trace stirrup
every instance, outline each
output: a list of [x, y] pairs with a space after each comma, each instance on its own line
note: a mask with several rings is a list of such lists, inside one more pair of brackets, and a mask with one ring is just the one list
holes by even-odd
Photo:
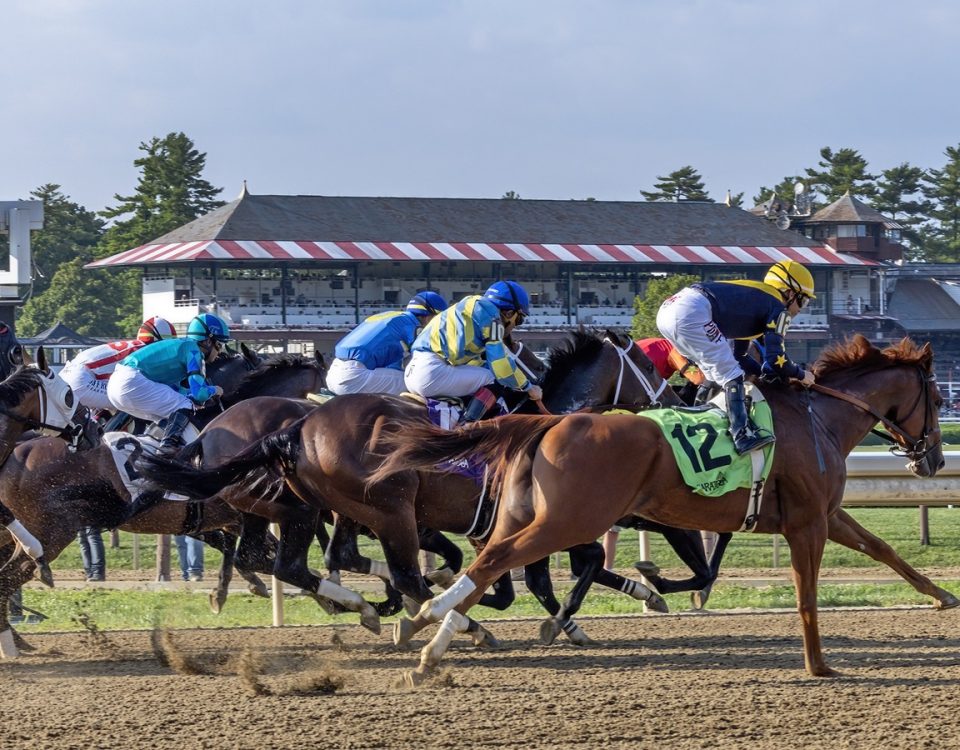
[[775, 442], [775, 436], [763, 430], [754, 430], [744, 427], [737, 435], [733, 437], [734, 447], [739, 456], [764, 447]]

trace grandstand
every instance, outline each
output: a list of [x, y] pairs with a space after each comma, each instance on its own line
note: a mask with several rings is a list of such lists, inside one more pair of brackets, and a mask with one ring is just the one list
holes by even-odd
[[213, 311], [228, 320], [240, 339], [277, 343], [308, 342], [326, 352], [345, 331], [372, 312], [400, 307], [420, 288], [435, 288], [452, 302], [468, 294], [481, 293], [494, 279], [511, 277], [525, 284], [532, 297], [532, 314], [524, 326], [524, 338], [549, 344], [559, 339], [561, 331], [577, 325], [628, 329], [635, 296], [644, 294], [650, 278], [684, 272], [704, 279], [761, 278], [771, 263], [788, 258], [807, 264], [816, 279], [818, 299], [794, 321], [790, 353], [807, 360], [829, 340], [835, 319], [885, 315], [882, 275], [887, 265], [862, 253], [837, 252], [828, 244], [777, 227], [765, 219], [723, 204], [691, 202], [670, 203], [251, 195], [245, 189], [236, 200], [148, 244], [89, 264], [96, 268], [137, 267], [143, 269], [144, 310], [183, 325], [200, 311]]

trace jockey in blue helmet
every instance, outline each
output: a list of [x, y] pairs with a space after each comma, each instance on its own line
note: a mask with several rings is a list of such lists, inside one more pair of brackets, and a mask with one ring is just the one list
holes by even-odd
[[205, 364], [214, 360], [230, 337], [228, 325], [217, 316], [209, 313], [201, 313], [190, 322], [185, 338], [172, 338], [163, 340], [142, 348], [127, 357], [118, 364], [108, 383], [107, 394], [114, 407], [142, 419], [157, 421], [167, 418], [167, 424], [160, 448], [163, 453], [175, 453], [183, 444], [182, 435], [190, 420], [194, 407], [222, 394], [222, 389], [209, 383], [205, 375]]
[[339, 395], [354, 393], [385, 393], [398, 395], [404, 391], [403, 362], [418, 334], [426, 324], [447, 307], [445, 299], [437, 292], [426, 290], [417, 293], [407, 304], [405, 310], [381, 313], [370, 316], [336, 344], [335, 357], [328, 371], [326, 379], [328, 389]]
[[[408, 390], [426, 397], [476, 395], [475, 402], [489, 407], [494, 399], [490, 388], [495, 382], [504, 388], [525, 391], [534, 401], [542, 398], [541, 388], [529, 381], [503, 342], [504, 338], [529, 315], [529, 296], [524, 288], [516, 281], [497, 281], [488, 288], [484, 294], [467, 296], [435, 318], [414, 342], [411, 360], [405, 371], [405, 382]], [[485, 410], [468, 408], [464, 418], [468, 420], [479, 418]]]

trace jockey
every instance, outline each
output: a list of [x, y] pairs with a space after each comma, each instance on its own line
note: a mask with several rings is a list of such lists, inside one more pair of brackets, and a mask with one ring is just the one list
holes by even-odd
[[521, 285], [513, 281], [497, 281], [482, 295], [467, 296], [435, 317], [417, 338], [412, 347], [412, 357], [404, 372], [407, 390], [425, 397], [448, 396], [461, 397], [473, 394], [475, 399], [464, 412], [463, 421], [473, 421], [480, 418], [496, 399], [495, 390], [487, 387], [497, 382], [501, 388], [525, 391], [532, 400], [542, 399], [541, 387], [529, 382], [502, 340], [529, 314], [529, 296]]
[[176, 331], [171, 323], [158, 315], [145, 320], [139, 329], [135, 339], [113, 341], [84, 350], [67, 363], [60, 373], [60, 377], [70, 385], [78, 402], [91, 409], [108, 410], [113, 411], [115, 407], [111, 403], [107, 396], [107, 383], [117, 364], [131, 354], [146, 345], [170, 338], [176, 338]]
[[183, 445], [182, 433], [187, 426], [195, 406], [222, 394], [222, 388], [209, 383], [205, 376], [205, 363], [213, 361], [219, 354], [223, 344], [229, 340], [229, 328], [223, 320], [211, 313], [201, 313], [190, 322], [185, 338], [165, 340], [132, 353], [117, 365], [114, 374], [108, 382], [107, 394], [114, 407], [139, 418], [153, 421], [168, 420], [160, 446], [160, 453], [169, 454], [175, 452]]
[[395, 311], [376, 314], [368, 317], [336, 344], [335, 358], [326, 374], [327, 389], [338, 395], [353, 393], [385, 393], [399, 395], [404, 391], [403, 361], [415, 339], [425, 325], [448, 306], [444, 298], [434, 291], [425, 290], [417, 293], [408, 303], [404, 311]]
[[[798, 379], [806, 386], [813, 385], [814, 375], [787, 358], [784, 347], [784, 339], [791, 319], [815, 297], [813, 276], [797, 261], [787, 260], [774, 264], [768, 271], [763, 282], [744, 280], [698, 283], [686, 288], [664, 301], [658, 312], [657, 325], [662, 334], [674, 344], [680, 352], [697, 363], [707, 378], [724, 387], [731, 432], [737, 452], [741, 455], [772, 443], [775, 436], [757, 429], [748, 416], [744, 393], [744, 372]], [[762, 367], [747, 356], [750, 340], [762, 335], [765, 352]], [[732, 349], [727, 339], [736, 340]]]

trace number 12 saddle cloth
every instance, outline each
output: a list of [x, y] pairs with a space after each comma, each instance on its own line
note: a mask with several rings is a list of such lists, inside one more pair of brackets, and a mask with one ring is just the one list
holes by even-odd
[[[765, 482], [772, 466], [775, 443], [755, 452], [764, 458], [758, 477], [751, 452], [739, 457], [735, 451], [721, 394], [718, 398], [710, 402], [714, 408], [692, 410], [680, 409], [658, 409], [639, 412], [636, 416], [654, 421], [661, 429], [672, 450], [685, 482], [695, 493], [709, 497], [717, 497], [734, 490], [753, 487], [757, 481]], [[757, 427], [773, 432], [772, 410], [758, 389], [753, 388], [749, 394], [752, 398], [751, 416]], [[624, 413], [621, 409], [606, 413]]]

